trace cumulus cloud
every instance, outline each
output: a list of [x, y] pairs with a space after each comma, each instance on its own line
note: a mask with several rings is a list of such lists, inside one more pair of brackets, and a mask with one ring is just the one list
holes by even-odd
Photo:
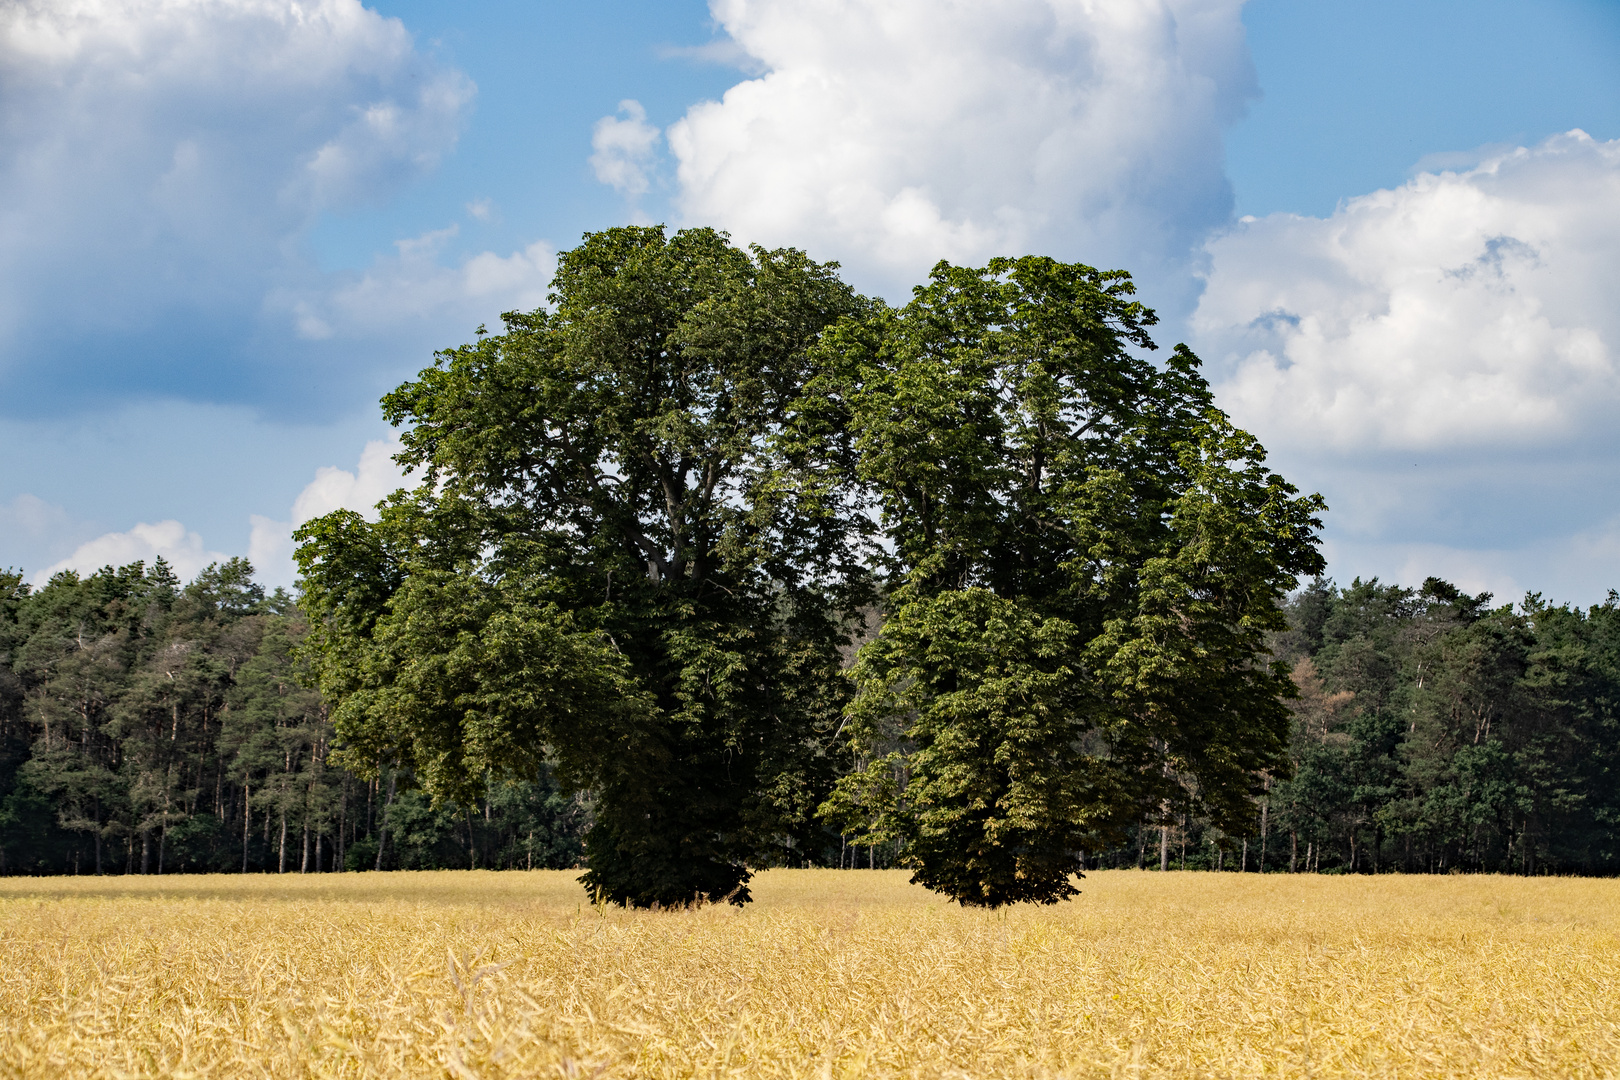
[[1011, 0], [997, 5], [935, 0], [711, 0], [711, 12], [733, 41], [766, 71], [729, 89], [721, 101], [696, 105], [668, 131], [684, 218], [727, 228], [740, 240], [806, 247], [820, 257], [841, 259], [862, 286], [901, 294], [941, 257], [964, 263], [1030, 251], [1134, 270], [1155, 283], [1161, 303], [1188, 301], [1185, 267], [1210, 227], [1229, 220], [1232, 196], [1224, 172], [1222, 135], [1255, 90], [1240, 18], [1241, 0]]
[[154, 181], [157, 187], [131, 195], [181, 219], [208, 212], [223, 187], [250, 179], [279, 194], [279, 205], [293, 215], [376, 199], [401, 179], [432, 166], [454, 141], [473, 87], [460, 73], [438, 68], [417, 54], [404, 26], [350, 0], [18, 0], [0, 12], [0, 75], [6, 89], [5, 126], [15, 141], [7, 149], [14, 180], [73, 180], [98, 186], [104, 170], [137, 166], [136, 189]]
[[1206, 288], [1193, 319], [1197, 346], [1211, 366], [1219, 402], [1269, 447], [1287, 476], [1329, 498], [1330, 565], [1341, 578], [1374, 573], [1410, 583], [1436, 573], [1512, 600], [1525, 587], [1559, 598], [1596, 602], [1612, 585], [1620, 494], [1612, 480], [1620, 455], [1612, 418], [1620, 400], [1620, 311], [1611, 300], [1620, 277], [1620, 142], [1599, 142], [1576, 130], [1533, 146], [1427, 159], [1457, 166], [1416, 175], [1402, 186], [1349, 199], [1325, 219], [1279, 214], [1241, 222], [1212, 241]]
[[[26, 493], [0, 506], [0, 534], [9, 549], [25, 552], [54, 552], [49, 565], [29, 576], [36, 588], [64, 569], [89, 574], [105, 566], [123, 566], [138, 560], [148, 563], [159, 557], [165, 558], [184, 581], [211, 563], [228, 559], [228, 555], [210, 548], [201, 535], [176, 519], [137, 524], [128, 530], [94, 535], [95, 528], [72, 517], [66, 510]], [[256, 569], [258, 580], [271, 587], [291, 587], [295, 580], [292, 532], [305, 522], [338, 509], [352, 509], [375, 521], [375, 505], [401, 486], [409, 486], [414, 480], [391, 460], [400, 448], [396, 439], [368, 440], [353, 470], [330, 466], [319, 467], [282, 518], [252, 514], [246, 556]], [[69, 550], [65, 558], [53, 557]]]
[[76, 524], [64, 508], [49, 503], [31, 494], [25, 493], [15, 497], [9, 504], [0, 505], [0, 527], [8, 534], [15, 533], [36, 541], [58, 535], [72, 528]]
[[150, 564], [159, 558], [166, 559], [181, 580], [189, 580], [211, 563], [223, 561], [229, 556], [205, 548], [202, 538], [174, 519], [153, 523], [139, 523], [128, 531], [108, 533], [80, 545], [71, 555], [39, 572], [32, 583], [42, 585], [57, 573], [69, 569], [85, 575], [107, 566], [123, 566], [138, 561]]
[[280, 290], [267, 297], [267, 307], [287, 311], [302, 338], [316, 342], [336, 337], [362, 342], [390, 338], [401, 326], [454, 327], [463, 335], [472, 324], [511, 310], [531, 310], [543, 305], [556, 262], [556, 252], [548, 243], [538, 242], [504, 256], [486, 251], [448, 267], [442, 261], [443, 247], [459, 233], [456, 226], [396, 242], [394, 254], [378, 258], [364, 273], [337, 278], [321, 289]]
[[303, 489], [292, 506], [292, 524], [295, 528], [312, 519], [340, 509], [352, 509], [375, 521], [374, 505], [411, 480], [392, 459], [401, 448], [395, 439], [367, 441], [354, 472], [331, 466], [319, 468], [313, 481]]
[[288, 520], [276, 520], [260, 515], [252, 515], [248, 557], [257, 570], [260, 580], [272, 585], [290, 586], [295, 578], [292, 532], [305, 522], [339, 509], [351, 509], [375, 521], [375, 505], [397, 489], [410, 484], [412, 477], [401, 470], [392, 457], [401, 449], [395, 439], [367, 441], [354, 471], [323, 465], [295, 500]]
[[4, 544], [7, 554], [0, 562], [0, 568], [22, 569], [55, 561], [57, 557], [95, 534], [95, 527], [75, 519], [64, 507], [49, 503], [30, 493], [16, 495], [9, 503], [0, 503], [0, 543]]
[[[1323, 547], [1330, 566], [1341, 573], [1337, 583], [1348, 586], [1353, 577], [1341, 571], [1355, 565], [1357, 575], [1366, 578], [1377, 577], [1386, 582], [1412, 587], [1435, 575], [1470, 593], [1490, 592], [1496, 604], [1518, 602], [1526, 592], [1525, 582], [1533, 582], [1535, 587], [1556, 592], [1561, 582], [1553, 581], [1546, 570], [1546, 544], [1524, 552], [1498, 547], [1471, 548], [1430, 542], [1396, 542], [1328, 543]], [[1565, 593], [1559, 598], [1568, 600], [1570, 594]]]
[[1620, 518], [1607, 517], [1572, 532], [1551, 534], [1526, 542], [1503, 542], [1489, 533], [1473, 537], [1471, 542], [1447, 543], [1393, 539], [1331, 539], [1323, 547], [1331, 570], [1340, 584], [1348, 584], [1353, 576], [1378, 577], [1387, 582], [1414, 586], [1435, 575], [1471, 593], [1490, 592], [1496, 604], [1517, 603], [1529, 592], [1537, 592], [1553, 603], [1573, 603], [1579, 606], [1602, 602], [1609, 589], [1620, 587], [1620, 576], [1613, 571], [1620, 556]]
[[1356, 452], [1564, 445], [1609, 435], [1620, 394], [1620, 313], [1612, 298], [1620, 275], [1620, 141], [1599, 143], [1578, 130], [1532, 147], [1496, 153], [1470, 169], [1420, 174], [1403, 186], [1349, 200], [1327, 219], [1280, 215], [1246, 221], [1209, 245], [1213, 265], [1193, 323], [1208, 356], [1230, 365], [1220, 400], [1241, 420], [1266, 433], [1270, 442]]
[[[0, 6], [0, 249], [0, 397], [8, 410], [72, 409], [94, 399], [163, 396], [279, 408], [298, 393], [318, 408], [333, 384], [398, 351], [403, 330], [338, 355], [308, 344], [343, 334], [341, 297], [321, 310], [301, 311], [276, 298], [346, 290], [363, 294], [369, 278], [324, 276], [303, 252], [303, 237], [320, 214], [380, 202], [432, 167], [454, 145], [475, 91], [469, 79], [418, 52], [403, 24], [349, 0], [16, 0]], [[426, 267], [404, 250], [386, 272], [414, 271], [408, 282], [417, 295], [459, 275], [459, 295], [484, 296], [478, 318], [488, 318], [512, 298], [489, 299], [492, 281], [520, 279], [514, 290], [527, 298], [526, 269], [496, 255], [461, 268]], [[403, 327], [419, 338], [421, 317]], [[523, 264], [532, 253], [503, 257]]]
[[289, 522], [276, 520], [263, 515], [253, 514], [250, 518], [250, 534], [247, 558], [254, 568], [257, 580], [272, 587], [289, 587], [297, 577], [293, 556], [295, 546], [291, 535], [293, 526]]
[[598, 180], [633, 198], [646, 193], [650, 185], [648, 170], [653, 160], [661, 134], [659, 129], [647, 122], [645, 109], [637, 100], [624, 100], [619, 105], [619, 116], [603, 117], [594, 125], [592, 139], [593, 152], [590, 162]]

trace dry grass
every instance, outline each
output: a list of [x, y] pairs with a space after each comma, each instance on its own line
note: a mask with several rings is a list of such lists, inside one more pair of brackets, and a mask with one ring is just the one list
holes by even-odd
[[1614, 1076], [1620, 1069], [1620, 881], [1490, 878], [1333, 878], [1120, 872], [1092, 874], [1081, 899], [1052, 909], [964, 912], [909, 884], [900, 872], [775, 871], [760, 876], [751, 908], [653, 914], [591, 909], [568, 873], [449, 873], [273, 877], [0, 880], [0, 1074], [20, 1076], [517, 1077], [1250, 1076]]

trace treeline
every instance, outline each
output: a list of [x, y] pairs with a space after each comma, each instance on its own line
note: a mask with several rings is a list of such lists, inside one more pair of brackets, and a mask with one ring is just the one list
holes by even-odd
[[[319, 695], [306, 687], [294, 650], [306, 627], [292, 597], [254, 584], [250, 564], [238, 559], [209, 568], [184, 587], [161, 560], [80, 576], [63, 572], [35, 591], [16, 573], [0, 574], [0, 873], [318, 872], [383, 868], [551, 868], [580, 866], [590, 806], [562, 794], [548, 771], [525, 783], [492, 785], [480, 806], [433, 805], [402, 768], [364, 780], [327, 761], [335, 737]], [[1417, 590], [1358, 579], [1345, 589], [1318, 579], [1288, 600], [1288, 629], [1272, 641], [1297, 686], [1289, 773], [1265, 778], [1249, 834], [1228, 833], [1176, 807], [1136, 828], [1129, 844], [1091, 855], [1088, 865], [1283, 872], [1465, 872], [1613, 874], [1620, 862], [1620, 597], [1585, 610], [1527, 599], [1499, 608], [1433, 577]], [[894, 865], [894, 844], [854, 845], [828, 834], [827, 864], [860, 867]]]
[[1181, 344], [1153, 363], [1155, 312], [1135, 299], [1129, 274], [1030, 256], [963, 268], [940, 262], [903, 308], [862, 296], [800, 250], [740, 249], [715, 230], [630, 227], [589, 234], [559, 258], [549, 303], [436, 358], [381, 401], [415, 485], [392, 493], [369, 518], [345, 509], [305, 522], [295, 534], [300, 596], [264, 595], [241, 560], [210, 568], [184, 589], [165, 565], [59, 576], [35, 593], [12, 574], [0, 589], [0, 840], [7, 870], [331, 869], [340, 867], [582, 865], [592, 899], [642, 907], [748, 900], [753, 871], [779, 865], [906, 865], [918, 883], [969, 906], [1060, 902], [1086, 864], [1258, 870], [1608, 872], [1615, 870], [1615, 605], [1579, 612], [1530, 597], [1515, 611], [1433, 579], [1420, 589], [1322, 582], [1320, 495], [1301, 494], [1218, 408], [1197, 356]]
[[86, 577], [64, 571], [35, 591], [15, 572], [0, 572], [0, 873], [316, 872], [381, 868], [564, 867], [577, 865], [589, 808], [563, 795], [544, 772], [527, 782], [492, 785], [479, 806], [431, 805], [403, 770], [384, 770], [368, 782], [329, 762], [335, 734], [320, 696], [301, 679], [295, 650], [307, 627], [292, 598], [280, 589], [267, 595], [244, 559], [207, 568], [184, 586], [164, 562], [104, 569]]
[[1318, 579], [1288, 601], [1289, 630], [1274, 637], [1273, 652], [1290, 666], [1298, 691], [1290, 750], [1291, 774], [1264, 777], [1248, 835], [1230, 835], [1172, 807], [1166, 821], [1142, 823], [1132, 844], [1100, 854], [1091, 865], [1299, 872], [1461, 872], [1614, 874], [1620, 867], [1620, 596], [1586, 609], [1551, 605], [1532, 593], [1521, 604], [1492, 607], [1490, 593], [1472, 596], [1432, 577], [1416, 589], [1357, 579], [1346, 589]]

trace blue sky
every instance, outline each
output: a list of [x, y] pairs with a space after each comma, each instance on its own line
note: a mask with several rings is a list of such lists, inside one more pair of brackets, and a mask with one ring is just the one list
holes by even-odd
[[553, 255], [587, 231], [633, 220], [720, 224], [738, 236], [840, 260], [858, 287], [899, 299], [939, 256], [964, 261], [1029, 250], [1133, 270], [1162, 314], [1165, 344], [1185, 337], [1204, 355], [1221, 403], [1265, 441], [1286, 476], [1329, 497], [1328, 554], [1335, 577], [1448, 575], [1468, 587], [1592, 602], [1620, 580], [1620, 438], [1610, 432], [1620, 387], [1620, 131], [1620, 4], [1590, 0], [1326, 3], [1297, 0], [1124, 0], [1097, 14], [1075, 0], [940, 5], [919, 0], [718, 0], [706, 3], [356, 3], [351, 0], [75, 0], [0, 13], [0, 562], [38, 573], [164, 554], [187, 572], [220, 555], [251, 554], [271, 582], [291, 582], [286, 535], [297, 521], [340, 505], [367, 506], [394, 483], [376, 397], [505, 309], [538, 304]]

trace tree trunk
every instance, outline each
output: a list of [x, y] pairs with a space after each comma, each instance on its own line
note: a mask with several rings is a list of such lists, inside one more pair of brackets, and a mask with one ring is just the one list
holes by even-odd
[[169, 796], [166, 791], [165, 795], [164, 816], [160, 831], [158, 854], [158, 874], [162, 876], [164, 869], [164, 859], [166, 847], [166, 836], [170, 805]]
[[[1263, 874], [1266, 870], [1269, 824], [1269, 798], [1262, 800], [1261, 829], [1261, 848], [1259, 866], [1259, 871]], [[1270, 778], [1266, 777], [1266, 789], [1269, 793]]]
[[378, 849], [375, 864], [375, 870], [382, 871], [387, 837], [387, 825], [386, 814], [394, 799], [396, 787], [397, 772], [391, 772], [388, 789], [387, 799], [382, 812], [380, 821]]
[[250, 783], [244, 778], [243, 801], [244, 822], [243, 829], [243, 849], [242, 872], [247, 874], [249, 867], [250, 834], [251, 822], [251, 794]]
[[286, 873], [286, 866], [288, 825], [285, 807], [281, 809], [278, 855], [278, 873]]
[[1248, 841], [1246, 836], [1242, 842], [1242, 852], [1240, 868], [1241, 873], [1247, 873], [1247, 851]]
[[1160, 832], [1160, 866], [1159, 868], [1161, 872], [1168, 872], [1168, 825], [1161, 825], [1159, 830]]
[[151, 866], [150, 829], [141, 829], [141, 875], [149, 875]]
[[349, 791], [348, 775], [344, 775], [342, 781], [338, 828], [336, 837], [333, 864], [334, 872], [345, 870], [347, 814], [347, 799]]
[[1290, 852], [1289, 873], [1292, 874], [1296, 873], [1297, 861], [1297, 829], [1290, 829], [1290, 835], [1291, 841]]
[[303, 825], [300, 870], [300, 874], [309, 872], [310, 850], [310, 828], [307, 819]]

